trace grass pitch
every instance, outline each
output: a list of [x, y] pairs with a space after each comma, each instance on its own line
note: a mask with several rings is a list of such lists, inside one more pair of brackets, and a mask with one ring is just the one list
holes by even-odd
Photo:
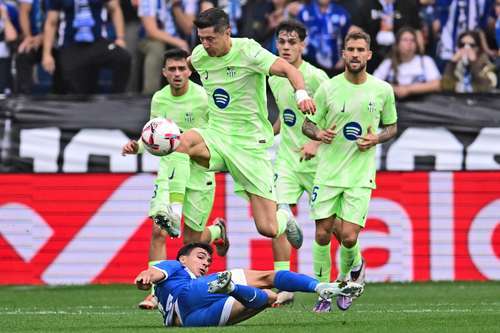
[[[368, 284], [364, 295], [354, 303], [353, 307], [347, 312], [341, 312], [335, 308], [330, 314], [312, 314], [311, 309], [316, 298], [309, 294], [296, 294], [296, 300], [292, 305], [276, 309], [269, 309], [249, 320], [232, 327], [216, 328], [185, 328], [169, 329], [169, 332], [248, 332], [254, 333], [263, 332], [370, 332], [500, 332], [500, 282], [453, 282], [455, 283]], [[139, 310], [136, 305], [146, 295], [132, 286], [120, 285], [95, 285], [93, 286], [48, 287], [14, 286], [0, 287], [0, 332], [140, 332], [165, 332], [159, 312]]]

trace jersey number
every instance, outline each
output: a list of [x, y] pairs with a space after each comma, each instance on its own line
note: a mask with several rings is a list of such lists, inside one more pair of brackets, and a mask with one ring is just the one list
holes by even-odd
[[311, 200], [313, 202], [317, 199], [317, 195], [318, 195], [317, 191], [319, 188], [319, 186], [314, 186], [312, 191]]

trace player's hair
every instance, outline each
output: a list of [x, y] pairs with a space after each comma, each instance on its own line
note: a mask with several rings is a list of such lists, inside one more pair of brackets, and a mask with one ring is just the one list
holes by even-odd
[[163, 61], [163, 64], [165, 64], [168, 59], [180, 60], [184, 59], [185, 60], [189, 56], [188, 52], [179, 48], [175, 48], [167, 50], [164, 54]]
[[368, 49], [370, 49], [371, 39], [369, 35], [363, 31], [359, 30], [349, 32], [345, 38], [344, 43], [344, 47], [346, 46], [348, 41], [351, 40], [355, 40], [364, 39], [368, 46]]
[[276, 36], [278, 36], [281, 31], [290, 32], [296, 32], [298, 35], [301, 41], [304, 41], [307, 35], [307, 30], [304, 24], [297, 20], [293, 19], [288, 19], [283, 21], [277, 26], [276, 31]]
[[229, 18], [226, 12], [219, 8], [210, 8], [200, 13], [196, 19], [194, 20], [194, 24], [197, 28], [202, 29], [212, 27], [214, 27], [214, 31], [219, 33], [225, 31], [230, 26], [229, 22]]
[[213, 253], [213, 249], [209, 244], [201, 242], [193, 242], [187, 244], [180, 248], [177, 254], [176, 259], [177, 261], [182, 256], [189, 256], [192, 251], [196, 248], [200, 248], [206, 250], [210, 255], [210, 257]]

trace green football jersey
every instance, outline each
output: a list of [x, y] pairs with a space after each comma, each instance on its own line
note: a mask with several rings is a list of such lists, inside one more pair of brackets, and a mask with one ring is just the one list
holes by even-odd
[[323, 83], [317, 91], [314, 97], [317, 109], [316, 113], [309, 118], [324, 129], [336, 124], [337, 134], [331, 144], [322, 144], [318, 152], [319, 162], [314, 185], [324, 185], [340, 187], [363, 187], [376, 188], [375, 175], [376, 171], [375, 156], [375, 146], [364, 152], [359, 151], [356, 141], [359, 137], [367, 134], [367, 129], [371, 125], [372, 133], [376, 133], [380, 123], [387, 125], [397, 123], [397, 117], [394, 94], [391, 85], [368, 74], [366, 82], [358, 85], [350, 83], [342, 73]]
[[209, 98], [209, 109], [210, 114], [208, 128], [212, 129], [224, 136], [229, 145], [236, 144], [243, 147], [254, 148], [260, 147], [267, 148], [272, 145], [273, 135], [272, 126], [268, 120], [266, 90], [266, 77], [269, 73], [271, 65], [276, 61], [277, 57], [265, 49], [259, 44], [253, 40], [245, 38], [231, 38], [232, 44], [230, 51], [226, 55], [219, 57], [210, 57], [201, 44], [192, 51], [191, 62], [193, 66], [200, 75], [204, 87]]
[[183, 131], [196, 127], [204, 127], [208, 121], [208, 115], [207, 102], [208, 98], [204, 89], [199, 85], [189, 80], [189, 86], [187, 92], [181, 96], [173, 96], [169, 85], [156, 92], [152, 98], [150, 115], [150, 119], [158, 117], [167, 118], [173, 120], [179, 127]]
[[[206, 92], [201, 86], [189, 80], [189, 87], [186, 93], [181, 96], [173, 96], [169, 84], [157, 92], [152, 96], [150, 118], [162, 117], [173, 120], [179, 127], [183, 131], [193, 128], [198, 128], [206, 126], [208, 119], [208, 105]], [[204, 185], [214, 177], [214, 173], [205, 172], [191, 169], [190, 176], [186, 171], [190, 169], [190, 164], [189, 157], [184, 154], [174, 152], [166, 156], [161, 156], [160, 167], [158, 174], [159, 180], [166, 180], [173, 176], [166, 171], [168, 166], [175, 166], [177, 174], [186, 173], [189, 178], [186, 186], [192, 189], [203, 189], [207, 187]]]
[[[298, 107], [295, 97], [294, 90], [287, 78], [275, 76], [269, 77], [269, 84], [275, 98], [279, 111], [279, 118], [281, 121], [281, 138], [276, 161], [276, 165], [284, 164], [293, 171], [298, 172], [315, 172], [318, 160], [314, 158], [308, 161], [304, 161], [300, 162], [300, 154], [299, 150], [303, 145], [311, 140], [302, 133], [302, 127], [305, 117]], [[299, 68], [304, 78], [307, 92], [310, 96], [314, 96], [314, 94], [322, 82], [328, 80], [328, 77], [324, 71], [313, 66], [307, 62], [303, 61]]]

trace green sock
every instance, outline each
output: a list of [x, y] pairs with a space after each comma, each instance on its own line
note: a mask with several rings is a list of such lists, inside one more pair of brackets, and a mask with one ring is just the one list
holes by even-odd
[[285, 232], [287, 224], [289, 217], [289, 213], [286, 211], [282, 209], [278, 209], [276, 213], [278, 225], [278, 233], [275, 238], [277, 238]]
[[342, 243], [340, 250], [340, 272], [339, 279], [345, 279], [350, 272], [351, 268], [361, 264], [362, 258], [358, 240], [355, 245], [350, 248], [346, 248]]
[[207, 227], [209, 231], [211, 236], [210, 243], [211, 243], [220, 238], [221, 238], [221, 233], [222, 235], [221, 229], [219, 226], [215, 225], [210, 225], [212, 226]]
[[[161, 262], [163, 260], [152, 260], [154, 261], [149, 261], [148, 263], [148, 267], [150, 267], [156, 264]], [[155, 286], [153, 283], [151, 290], [151, 294], [154, 295], [155, 287]]]
[[290, 269], [290, 261], [275, 261], [274, 264], [274, 271], [286, 270], [289, 271]]
[[313, 258], [313, 268], [316, 279], [321, 282], [330, 282], [331, 268], [331, 257], [330, 253], [331, 247], [331, 242], [326, 245], [319, 245], [314, 239], [312, 248]]

